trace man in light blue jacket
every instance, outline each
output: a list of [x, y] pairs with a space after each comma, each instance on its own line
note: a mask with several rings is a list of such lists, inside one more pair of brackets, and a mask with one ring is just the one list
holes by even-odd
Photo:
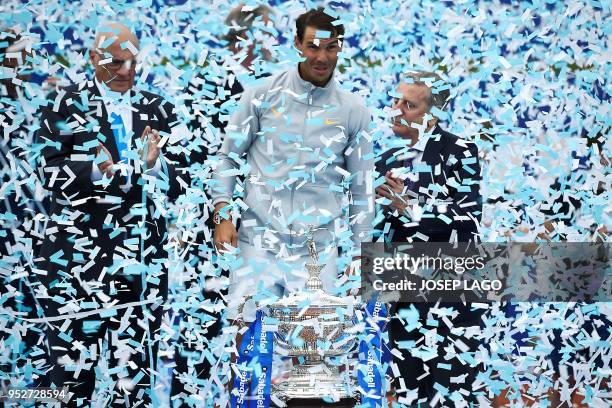
[[[333, 291], [337, 276], [336, 259], [340, 241], [352, 240], [352, 256], [357, 257], [361, 242], [370, 240], [374, 214], [372, 178], [374, 163], [372, 141], [368, 132], [371, 116], [362, 99], [341, 87], [334, 77], [338, 54], [342, 49], [344, 26], [332, 24], [336, 19], [320, 9], [313, 9], [301, 15], [296, 22], [295, 45], [305, 59], [293, 69], [275, 74], [246, 89], [243, 94], [238, 109], [230, 118], [214, 175], [213, 196], [216, 249], [224, 250], [237, 246], [244, 260], [243, 267], [230, 271], [229, 316], [234, 316], [244, 297], [267, 289], [278, 295], [303, 288], [307, 276], [302, 265], [309, 260], [304, 234], [310, 225], [315, 229], [314, 238], [322, 260], [327, 265], [321, 276], [325, 288]], [[240, 230], [236, 232], [234, 216], [229, 210], [238, 174], [246, 174], [244, 201], [237, 201], [233, 207], [242, 209]], [[348, 220], [343, 209], [345, 202], [348, 206]]]

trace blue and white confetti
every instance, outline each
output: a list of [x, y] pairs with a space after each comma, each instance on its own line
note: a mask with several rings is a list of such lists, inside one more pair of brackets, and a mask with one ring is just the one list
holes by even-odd
[[[153, 380], [151, 406], [229, 406], [237, 332], [243, 331], [228, 318], [227, 270], [240, 270], [246, 282], [255, 280], [265, 264], [246, 261], [235, 251], [219, 257], [213, 246], [211, 191], [218, 187], [213, 179], [225, 124], [237, 107], [241, 95], [232, 91], [235, 82], [247, 88], [266, 75], [293, 68], [301, 59], [294, 46], [295, 18], [316, 5], [339, 17], [346, 30], [335, 76], [343, 88], [363, 98], [373, 120], [369, 130], [378, 157], [388, 143], [392, 102], [402, 74], [413, 69], [437, 72], [446, 83], [431, 85], [437, 92], [450, 89], [451, 97], [444, 110], [432, 110], [447, 131], [477, 145], [481, 167], [482, 221], [478, 229], [483, 242], [523, 241], [608, 242], [611, 227], [610, 172], [610, 4], [602, 1], [486, 1], [468, 0], [452, 2], [379, 0], [345, 2], [273, 1], [267, 18], [254, 18], [247, 30], [243, 21], [225, 20], [232, 9], [253, 10], [264, 3], [211, 1], [27, 1], [5, 0], [0, 6], [0, 255], [0, 383], [1, 387], [38, 387], [50, 367], [46, 333], [51, 325], [71, 348], [61, 352], [78, 358], [71, 364], [75, 377], [97, 360], [94, 406], [104, 406], [120, 382]], [[159, 95], [163, 101], [135, 100], [131, 103], [158, 106], [160, 118], [174, 118], [167, 132], [160, 132], [165, 155], [185, 158], [175, 174], [160, 168], [158, 176], [144, 175], [142, 194], [148, 206], [136, 204], [130, 213], [139, 219], [149, 213], [168, 224], [167, 234], [159, 239], [168, 256], [156, 263], [143, 262], [145, 255], [155, 258], [155, 247], [140, 247], [141, 240], [126, 238], [114, 253], [123, 260], [104, 272], [142, 278], [147, 289], [125, 304], [112, 303], [96, 285], [89, 287], [95, 301], [86, 301], [72, 284], [103, 256], [92, 247], [89, 232], [74, 224], [83, 214], [71, 210], [54, 217], [49, 182], [64, 200], [80, 200], [82, 191], [71, 191], [78, 176], [68, 166], [52, 174], [44, 172], [45, 150], [59, 147], [36, 136], [53, 124], [41, 122], [42, 108], [57, 112], [68, 85], [94, 80], [89, 51], [93, 46], [97, 28], [112, 22], [120, 22], [136, 33], [141, 44], [124, 43], [121, 49], [137, 53], [135, 87]], [[443, 358], [439, 371], [461, 363], [481, 370], [473, 384], [456, 376], [448, 388], [436, 383], [434, 400], [423, 402], [413, 390], [391, 390], [382, 406], [398, 407], [420, 402], [449, 406], [466, 406], [467, 395], [475, 396], [480, 405], [557, 406], [562, 403], [610, 407], [611, 303], [524, 303], [471, 305], [484, 310], [479, 327], [456, 327], [457, 311], [434, 307], [426, 319], [413, 309], [400, 316], [407, 331], [423, 334], [417, 344], [390, 344], [393, 357]], [[102, 324], [116, 325], [118, 336], [86, 348], [72, 337], [75, 318], [88, 322], [83, 332], [96, 333]], [[44, 284], [46, 263], [60, 269], [75, 261], [80, 266], [50, 294]], [[41, 243], [50, 237], [62, 237], [57, 227], [69, 229], [73, 260], [62, 251], [41, 255]], [[128, 356], [149, 347], [159, 349], [157, 371], [131, 367]], [[159, 309], [164, 311], [159, 327], [140, 339], [133, 328], [152, 324]], [[62, 131], [93, 125], [91, 116], [75, 117]], [[350, 247], [351, 231], [339, 224], [334, 232], [342, 245]], [[52, 298], [58, 305], [62, 318], [47, 316], [43, 303]], [[442, 348], [435, 334], [439, 325], [453, 332]], [[247, 210], [239, 183], [233, 205], [235, 210]], [[337, 284], [339, 294], [359, 285], [343, 277]], [[322, 148], [318, 153], [322, 169], [333, 161]], [[160, 292], [164, 273], [169, 277], [168, 300]], [[109, 239], [115, 239], [115, 220], [109, 219]], [[239, 35], [236, 46], [227, 42], [230, 31]], [[110, 205], [120, 205], [121, 198], [107, 194]], [[248, 172], [248, 163], [237, 156], [241, 172]], [[352, 261], [344, 256], [337, 261], [341, 270]], [[387, 377], [401, 375], [391, 362]], [[87, 106], [87, 99], [74, 98], [69, 103]], [[342, 193], [342, 186], [329, 186], [329, 194]], [[259, 57], [248, 61], [249, 45]], [[85, 156], [96, 144], [80, 146]], [[348, 180], [351, 174], [338, 166], [337, 171]], [[99, 188], [107, 188], [109, 181], [100, 177]], [[329, 38], [329, 32], [317, 31], [317, 38]], [[244, 312], [256, 315], [250, 302]], [[465, 344], [476, 340], [477, 351]], [[291, 112], [278, 112], [290, 121]], [[274, 239], [262, 231], [263, 240]]]

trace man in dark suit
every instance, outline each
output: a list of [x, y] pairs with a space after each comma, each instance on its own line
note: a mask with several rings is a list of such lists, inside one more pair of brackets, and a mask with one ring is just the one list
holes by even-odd
[[[50, 95], [47, 106], [43, 107], [38, 139], [43, 144], [41, 165], [45, 186], [52, 191], [51, 214], [41, 252], [41, 269], [47, 273], [41, 279], [46, 295], [43, 300], [47, 320], [47, 337], [49, 348], [49, 383], [59, 387], [68, 386], [73, 395], [70, 403], [88, 405], [96, 384], [95, 370], [101, 370], [98, 400], [134, 407], [139, 401], [151, 401], [151, 381], [157, 355], [155, 337], [161, 322], [162, 303], [167, 293], [166, 252], [162, 247], [168, 236], [163, 205], [166, 198], [176, 198], [180, 191], [178, 178], [190, 185], [178, 143], [182, 136], [172, 106], [157, 95], [133, 89], [139, 41], [126, 26], [112, 23], [101, 27], [89, 55], [96, 72], [94, 80], [75, 84]], [[96, 365], [99, 359], [107, 360], [107, 371]]]
[[[438, 124], [440, 113], [445, 107], [450, 94], [438, 75], [430, 72], [413, 72], [406, 75], [397, 89], [393, 108], [398, 111], [391, 126], [395, 137], [390, 139], [377, 164], [377, 172], [386, 179], [376, 190], [377, 196], [384, 204], [384, 218], [377, 229], [384, 234], [385, 242], [473, 242], [477, 240], [482, 205], [479, 191], [480, 169], [476, 146], [442, 130]], [[404, 359], [394, 356], [394, 363], [398, 366], [401, 377], [397, 379], [394, 388], [402, 403], [433, 402], [437, 393], [445, 398], [442, 386], [451, 393], [461, 388], [468, 391], [463, 397], [468, 401], [476, 371], [464, 358], [457, 357], [449, 359], [448, 347], [459, 337], [473, 354], [478, 345], [469, 332], [479, 325], [480, 313], [471, 312], [469, 305], [459, 303], [443, 303], [437, 306], [425, 303], [397, 303], [394, 307], [396, 315], [390, 325], [391, 346], [402, 352]], [[469, 328], [463, 337], [454, 333], [441, 321], [438, 327], [428, 325], [430, 319], [439, 320], [437, 312], [442, 309], [457, 312], [452, 320], [454, 327]], [[406, 328], [402, 315], [419, 312], [419, 322], [416, 328]], [[437, 357], [424, 361], [422, 355], [417, 352], [420, 348], [437, 351]], [[439, 363], [451, 365], [450, 369], [437, 367]], [[454, 349], [458, 355], [463, 350]]]

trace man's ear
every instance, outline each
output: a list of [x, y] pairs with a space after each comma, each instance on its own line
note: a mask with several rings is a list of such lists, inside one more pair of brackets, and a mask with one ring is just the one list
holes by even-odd
[[300, 42], [298, 37], [297, 34], [294, 38], [294, 44], [295, 48], [299, 50], [300, 52], [302, 51], [301, 46], [301, 42]]

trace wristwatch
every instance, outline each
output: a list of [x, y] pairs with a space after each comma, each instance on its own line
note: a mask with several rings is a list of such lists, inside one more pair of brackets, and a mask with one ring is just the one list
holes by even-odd
[[[213, 222], [215, 225], [219, 225], [223, 220], [229, 220], [231, 216], [225, 206], [218, 211], [215, 211], [213, 215]], [[222, 217], [221, 212], [225, 212], [223, 216]]]

